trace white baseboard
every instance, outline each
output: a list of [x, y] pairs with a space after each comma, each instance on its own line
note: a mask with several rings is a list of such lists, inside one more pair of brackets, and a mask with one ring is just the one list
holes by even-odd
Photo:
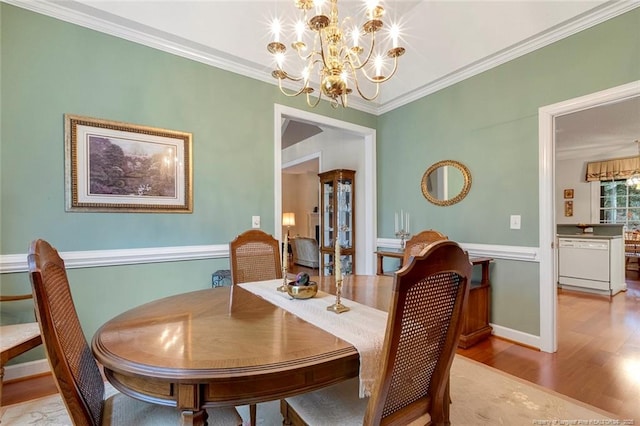
[[499, 337], [518, 343], [532, 347], [537, 348], [541, 348], [540, 337], [508, 328], [498, 325], [494, 324], [490, 324], [493, 329], [492, 335]]
[[6, 366], [5, 368], [5, 372], [3, 380], [5, 382], [11, 380], [18, 379], [50, 372], [50, 367], [47, 359], [43, 359]]

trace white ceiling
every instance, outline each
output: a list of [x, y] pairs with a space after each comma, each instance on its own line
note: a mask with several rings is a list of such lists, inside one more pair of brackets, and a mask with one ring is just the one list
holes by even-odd
[[555, 118], [556, 159], [599, 159], [614, 158], [639, 155], [639, 146], [635, 141], [640, 139], [640, 95], [632, 98], [595, 107]]
[[[398, 73], [381, 87], [382, 92], [376, 102], [366, 102], [353, 95], [349, 99], [350, 107], [376, 114], [381, 114], [467, 78], [640, 6], [640, 1], [566, 0], [388, 0], [382, 2], [386, 9], [385, 22], [399, 22], [402, 28], [401, 44], [407, 51], [401, 58]], [[8, 3], [244, 75], [274, 84], [276, 80], [270, 75], [274, 65], [265, 45], [272, 40], [268, 25], [275, 15], [292, 21], [296, 11], [293, 0], [224, 1], [206, 0], [1, 0]], [[343, 1], [338, 2], [342, 19], [346, 16], [358, 17], [363, 1]], [[564, 124], [584, 133], [585, 125], [598, 123], [590, 128], [597, 133], [609, 125], [602, 119], [575, 123], [579, 116], [574, 121], [566, 120]], [[614, 118], [619, 111], [609, 115]]]

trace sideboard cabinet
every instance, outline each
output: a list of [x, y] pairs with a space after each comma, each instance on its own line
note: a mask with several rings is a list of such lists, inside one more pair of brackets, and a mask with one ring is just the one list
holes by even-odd
[[320, 234], [321, 270], [322, 275], [334, 275], [335, 245], [336, 239], [340, 245], [340, 251], [341, 271], [343, 275], [353, 274], [355, 270], [355, 207], [354, 203], [355, 197], [355, 170], [338, 169], [319, 173], [321, 201], [321, 230]]

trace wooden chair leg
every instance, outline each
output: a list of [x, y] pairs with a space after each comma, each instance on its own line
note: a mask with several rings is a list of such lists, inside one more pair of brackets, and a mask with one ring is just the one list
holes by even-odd
[[251, 426], [256, 426], [256, 404], [250, 404], [249, 408], [250, 414], [250, 422]]
[[4, 365], [0, 366], [0, 408], [2, 405], [3, 388], [4, 372]]
[[283, 417], [283, 425], [286, 426], [292, 426], [293, 424], [290, 417], [290, 412], [289, 407], [285, 400], [283, 398], [280, 402], [280, 410]]

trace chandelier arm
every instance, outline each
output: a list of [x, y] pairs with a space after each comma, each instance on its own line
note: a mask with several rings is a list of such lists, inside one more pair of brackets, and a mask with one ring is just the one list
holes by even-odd
[[370, 82], [374, 83], [378, 83], [378, 81], [371, 77], [367, 74], [366, 69], [362, 68], [358, 68], [358, 70], [360, 70], [363, 76]]
[[365, 60], [361, 63], [359, 56], [355, 55], [358, 61], [358, 65], [354, 68], [358, 70], [363, 69], [364, 66], [369, 63], [375, 49], [375, 32], [371, 32], [371, 38], [370, 49]]
[[376, 83], [383, 83], [387, 81], [391, 78], [393, 77], [397, 70], [398, 62], [398, 60], [396, 56], [394, 59], [394, 66], [392, 72], [386, 77], [382, 79], [378, 80], [376, 80]]
[[387, 81], [391, 78], [393, 77], [397, 70], [398, 66], [398, 60], [396, 56], [394, 59], [394, 66], [392, 72], [387, 77], [381, 78], [374, 78], [370, 77], [364, 68], [354, 68], [360, 70], [365, 78], [372, 83], [383, 83]]
[[313, 104], [310, 100], [310, 94], [308, 91], [306, 94], [306, 101], [308, 106], [313, 108], [317, 106], [319, 103], [322, 97], [322, 92], [320, 89], [319, 94], [316, 101]]
[[376, 99], [379, 95], [379, 84], [377, 83], [375, 84], [376, 90], [374, 95], [370, 97], [366, 96], [361, 90], [357, 81], [356, 79], [356, 89], [360, 96], [364, 99], [368, 101], [372, 101]]
[[372, 96], [368, 96], [363, 93], [359, 85], [359, 83], [356, 69], [352, 67], [351, 68], [351, 73], [353, 77], [354, 83], [355, 81], [356, 90], [361, 97], [366, 100], [369, 101], [375, 100], [378, 96], [379, 94], [379, 85], [377, 82], [373, 81], [374, 82], [376, 87], [375, 94]]
[[311, 59], [313, 55], [317, 54], [318, 52], [312, 50], [310, 53], [305, 56], [304, 56], [300, 53], [300, 49], [295, 49], [300, 60], [307, 61]]
[[309, 85], [305, 84], [299, 91], [295, 92], [287, 92], [283, 86], [282, 85], [282, 79], [278, 79], [279, 85], [278, 83], [279, 90], [280, 88], [281, 93], [288, 97], [294, 97], [299, 95], [305, 92]]
[[[303, 76], [297, 77], [293, 77], [289, 75], [289, 74], [285, 72], [286, 76], [285, 78], [288, 80], [290, 80], [296, 82], [303, 81], [304, 79], [304, 77]], [[279, 80], [281, 80], [280, 78]]]

